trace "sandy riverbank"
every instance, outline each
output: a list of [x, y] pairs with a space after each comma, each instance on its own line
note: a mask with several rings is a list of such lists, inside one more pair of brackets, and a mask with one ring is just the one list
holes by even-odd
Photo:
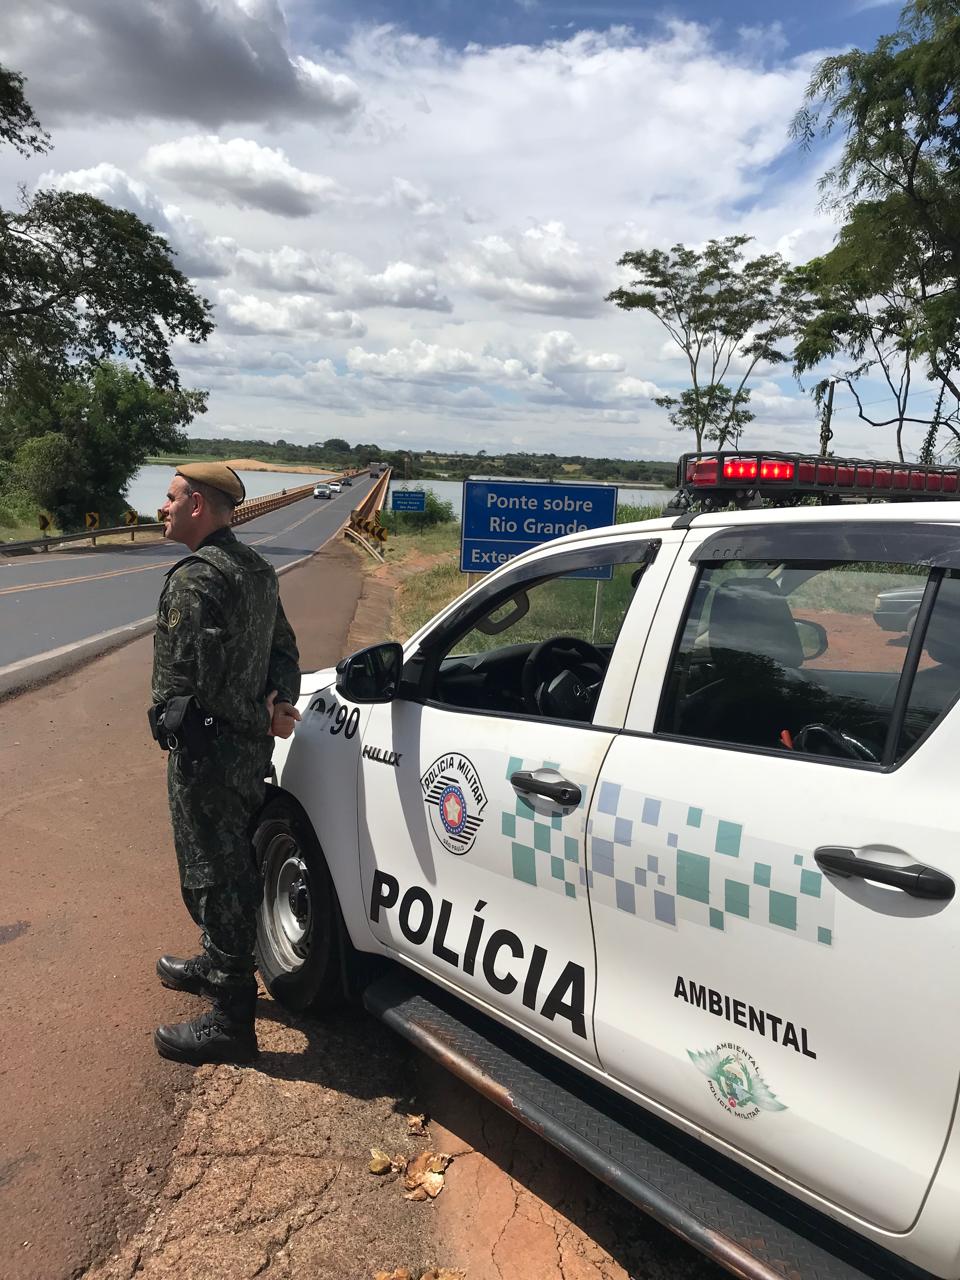
[[275, 464], [252, 459], [242, 459], [225, 459], [225, 464], [238, 471], [276, 472], [327, 475], [334, 474], [331, 469], [307, 465], [281, 464]]

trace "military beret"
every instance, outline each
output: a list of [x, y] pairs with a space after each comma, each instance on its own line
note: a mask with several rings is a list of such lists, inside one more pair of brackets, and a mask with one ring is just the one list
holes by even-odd
[[198, 462], [186, 464], [176, 469], [176, 473], [188, 480], [208, 485], [223, 492], [232, 499], [235, 506], [245, 501], [245, 488], [240, 478], [234, 470], [225, 464], [213, 462]]

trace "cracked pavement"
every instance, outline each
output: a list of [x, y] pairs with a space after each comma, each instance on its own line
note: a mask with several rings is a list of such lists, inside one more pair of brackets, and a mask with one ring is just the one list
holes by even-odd
[[445, 1191], [437, 1198], [437, 1250], [448, 1266], [465, 1270], [469, 1280], [652, 1280], [720, 1280], [727, 1274], [678, 1239], [433, 1062], [421, 1059], [418, 1068], [418, 1098], [430, 1111], [431, 1144], [456, 1156], [447, 1172]]
[[[418, 1276], [431, 1260], [429, 1219], [403, 1199], [396, 1179], [374, 1179], [368, 1171], [371, 1135], [407, 1158], [422, 1148], [425, 1138], [409, 1136], [405, 1110], [398, 1102], [410, 1064], [389, 1032], [358, 1013], [340, 1013], [328, 1023], [293, 1021], [263, 995], [258, 1009], [261, 1056], [256, 1068], [206, 1067], [194, 1071], [180, 1137], [169, 1163], [166, 1181], [143, 1227], [114, 1257], [85, 1273], [86, 1280], [243, 1280], [296, 1280], [301, 1277], [368, 1277], [385, 1264], [408, 1266]], [[136, 1193], [136, 1167], [131, 1170], [127, 1189]]]

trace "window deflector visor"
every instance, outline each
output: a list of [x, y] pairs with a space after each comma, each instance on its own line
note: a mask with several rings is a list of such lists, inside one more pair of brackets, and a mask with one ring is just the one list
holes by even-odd
[[661, 544], [661, 539], [645, 539], [640, 541], [631, 540], [604, 546], [591, 545], [580, 548], [567, 548], [516, 567], [508, 576], [486, 583], [449, 614], [437, 628], [424, 637], [419, 646], [419, 653], [428, 653], [451, 644], [474, 625], [477, 618], [486, 615], [518, 593], [519, 587], [531, 587], [537, 583], [547, 581], [558, 575], [601, 566], [637, 563], [645, 567], [653, 561]]
[[735, 561], [804, 561], [893, 563], [960, 570], [960, 525], [903, 523], [882, 521], [860, 522], [838, 520], [805, 524], [773, 524], [765, 526], [733, 527], [718, 531], [704, 539], [691, 553], [691, 563]]

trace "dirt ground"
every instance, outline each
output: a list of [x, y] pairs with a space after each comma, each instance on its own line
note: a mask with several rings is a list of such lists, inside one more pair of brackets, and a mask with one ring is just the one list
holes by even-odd
[[[357, 1011], [323, 1021], [291, 1020], [263, 994], [258, 1012], [262, 1056], [256, 1068], [210, 1067], [196, 1071], [157, 1059], [151, 1041], [155, 1024], [196, 1015], [198, 1000], [160, 987], [152, 968], [162, 951], [193, 952], [196, 932], [180, 903], [166, 811], [162, 760], [144, 730], [151, 643], [142, 639], [50, 685], [0, 703], [0, 814], [5, 838], [0, 853], [0, 934], [4, 977], [0, 1005], [5, 1034], [0, 1069], [0, 1255], [4, 1280], [248, 1280], [364, 1280], [405, 1267], [415, 1279], [434, 1267], [457, 1268], [471, 1280], [622, 1280], [635, 1276], [707, 1277], [716, 1271], [540, 1141]], [[285, 605], [297, 631], [306, 669], [329, 664], [344, 652], [385, 635], [395, 583], [417, 563], [371, 571], [339, 540], [282, 580]], [[410, 1204], [395, 1173], [376, 1177], [368, 1170], [373, 1146], [404, 1157], [433, 1148], [455, 1156], [437, 1200]], [[425, 1131], [412, 1133], [407, 1115], [428, 1115]]]

